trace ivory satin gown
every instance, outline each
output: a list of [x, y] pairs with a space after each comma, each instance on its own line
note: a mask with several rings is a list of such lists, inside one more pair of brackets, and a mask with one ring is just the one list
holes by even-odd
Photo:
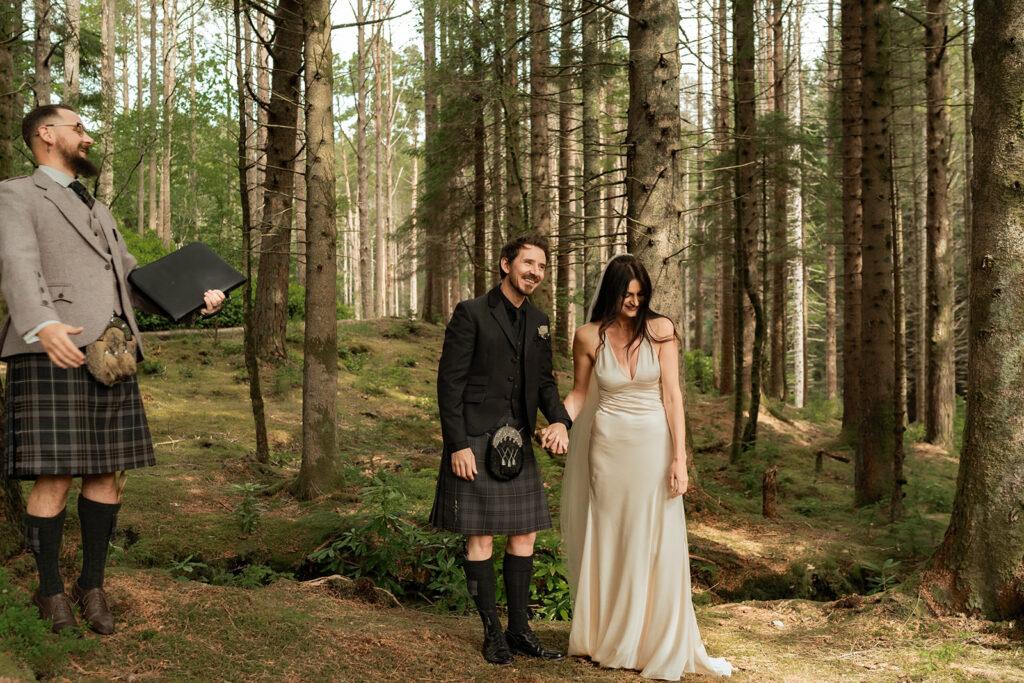
[[[570, 574], [575, 578], [574, 611], [569, 644], [570, 655], [586, 655], [604, 667], [640, 670], [643, 677], [677, 681], [685, 673], [731, 674], [732, 666], [723, 658], [710, 658], [702, 643], [692, 603], [687, 540], [682, 497], [669, 498], [668, 473], [672, 458], [672, 442], [663, 405], [660, 386], [660, 364], [649, 341], [641, 344], [635, 376], [631, 380], [618, 362], [608, 342], [602, 345], [596, 361], [595, 374], [599, 395], [590, 430], [589, 459], [567, 466], [567, 496], [575, 489], [586, 502], [579, 510], [572, 533], [578, 537], [566, 539], [570, 557]], [[586, 476], [586, 482], [568, 480]]]

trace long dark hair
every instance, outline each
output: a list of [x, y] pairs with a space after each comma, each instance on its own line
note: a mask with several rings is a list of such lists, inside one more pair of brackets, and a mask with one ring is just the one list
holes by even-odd
[[[638, 280], [641, 288], [640, 294], [641, 298], [633, 328], [633, 334], [627, 345], [627, 350], [645, 339], [651, 342], [665, 342], [669, 338], [654, 339], [648, 330], [650, 320], [667, 317], [654, 311], [650, 307], [652, 284], [646, 268], [632, 254], [621, 254], [613, 258], [606, 267], [589, 322], [599, 322], [599, 343], [604, 344], [605, 332], [617, 318], [631, 281]], [[673, 325], [673, 337], [676, 335]]]

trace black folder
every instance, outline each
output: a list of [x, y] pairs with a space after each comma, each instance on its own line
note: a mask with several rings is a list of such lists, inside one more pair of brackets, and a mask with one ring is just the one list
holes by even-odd
[[145, 266], [136, 269], [129, 274], [128, 279], [131, 285], [153, 302], [168, 319], [178, 322], [205, 307], [204, 291], [218, 289], [226, 294], [245, 282], [246, 278], [208, 247], [198, 241], [192, 243]]

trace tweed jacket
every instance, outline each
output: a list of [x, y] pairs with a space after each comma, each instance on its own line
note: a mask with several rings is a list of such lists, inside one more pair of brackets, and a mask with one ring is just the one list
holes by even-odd
[[[456, 307], [447, 328], [437, 376], [438, 399], [445, 450], [450, 453], [468, 447], [468, 437], [481, 435], [493, 428], [508, 411], [511, 401], [516, 358], [512, 328], [498, 287], [483, 296], [461, 302]], [[524, 304], [525, 343], [523, 347], [524, 389], [527, 426], [530, 433], [534, 431], [538, 407], [550, 422], [560, 421], [569, 426], [571, 422], [560, 399], [557, 383], [553, 376], [549, 321], [546, 315], [527, 300]]]
[[137, 339], [138, 358], [142, 359], [142, 342], [132, 308], [153, 310], [153, 306], [132, 289], [126, 278], [137, 265], [136, 259], [129, 254], [109, 209], [97, 200], [91, 211], [81, 200], [38, 168], [32, 176], [23, 176], [0, 182], [0, 276], [3, 292], [10, 314], [0, 333], [0, 358], [25, 353], [44, 353], [41, 343], [26, 344], [23, 336], [49, 319], [84, 328], [82, 333], [71, 337], [73, 343], [82, 348], [99, 338], [106, 327], [115, 308], [115, 295], [119, 299], [124, 316]]

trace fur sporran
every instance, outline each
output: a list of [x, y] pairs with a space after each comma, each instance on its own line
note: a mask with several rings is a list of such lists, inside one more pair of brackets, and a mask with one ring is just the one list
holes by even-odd
[[137, 371], [136, 362], [136, 349], [137, 343], [127, 323], [119, 317], [114, 316], [101, 336], [86, 347], [86, 367], [96, 380], [109, 387], [125, 380], [135, 375]]
[[505, 481], [513, 479], [519, 475], [523, 468], [524, 454], [524, 444], [522, 435], [518, 429], [507, 424], [502, 426], [497, 430], [489, 441], [486, 456], [486, 465], [491, 476], [500, 481]]

